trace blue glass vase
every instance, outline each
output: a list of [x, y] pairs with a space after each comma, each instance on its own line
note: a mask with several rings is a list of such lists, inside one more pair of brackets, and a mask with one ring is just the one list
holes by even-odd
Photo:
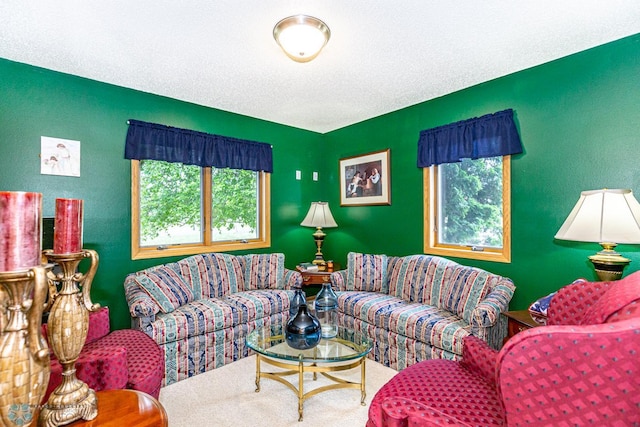
[[321, 325], [321, 334], [322, 338], [332, 338], [336, 336], [338, 331], [337, 317], [338, 311], [338, 301], [337, 296], [331, 287], [331, 283], [324, 283], [322, 288], [315, 298], [315, 313]]
[[321, 326], [319, 321], [308, 311], [306, 303], [299, 305], [297, 314], [286, 324], [285, 331], [285, 340], [290, 347], [300, 350], [310, 349], [316, 346], [321, 340]]
[[289, 316], [289, 320], [294, 318], [298, 312], [299, 306], [306, 303], [306, 296], [304, 292], [301, 288], [296, 288], [295, 293], [290, 305]]

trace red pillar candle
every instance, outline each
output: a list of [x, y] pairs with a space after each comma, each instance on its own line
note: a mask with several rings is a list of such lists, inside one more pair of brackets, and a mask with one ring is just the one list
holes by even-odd
[[57, 198], [56, 205], [54, 227], [54, 244], [53, 253], [58, 254], [77, 253], [82, 251], [83, 215], [83, 200], [77, 199], [63, 199]]
[[25, 270], [41, 264], [41, 246], [42, 194], [27, 192], [0, 192], [0, 271], [12, 271]]

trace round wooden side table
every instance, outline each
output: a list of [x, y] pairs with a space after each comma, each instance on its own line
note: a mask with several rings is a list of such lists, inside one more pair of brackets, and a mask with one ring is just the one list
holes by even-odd
[[168, 427], [168, 418], [164, 407], [153, 397], [145, 393], [134, 390], [124, 389], [126, 390], [107, 390], [96, 392], [98, 407], [98, 414], [96, 418], [92, 420], [79, 420], [67, 425], [71, 427], [121, 427], [125, 426], [130, 427]]

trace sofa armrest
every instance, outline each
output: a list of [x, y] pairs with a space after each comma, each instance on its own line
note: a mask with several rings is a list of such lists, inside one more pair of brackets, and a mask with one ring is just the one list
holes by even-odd
[[495, 384], [495, 375], [497, 363], [497, 359], [498, 351], [490, 347], [485, 341], [473, 336], [464, 337], [463, 344], [463, 351], [461, 365], [466, 369], [491, 384]]
[[284, 268], [284, 277], [283, 282], [285, 290], [290, 290], [292, 289], [301, 288], [303, 282], [301, 273], [297, 271]]
[[142, 290], [135, 280], [134, 275], [128, 275], [124, 283], [126, 301], [129, 307], [129, 311], [132, 318], [145, 317], [152, 319], [150, 321], [155, 320], [155, 316], [159, 311], [159, 307], [150, 297], [146, 292]]
[[472, 328], [486, 328], [494, 326], [498, 323], [501, 313], [508, 311], [509, 304], [514, 294], [515, 288], [513, 282], [509, 279], [503, 278], [492, 290], [474, 309], [472, 313]]
[[420, 427], [443, 426], [472, 427], [471, 425], [457, 419], [438, 410], [416, 401], [399, 397], [394, 397], [383, 400], [382, 404], [382, 424], [386, 427]]
[[330, 278], [331, 283], [334, 291], [346, 291], [346, 279], [347, 269], [343, 270], [336, 271], [331, 273]]

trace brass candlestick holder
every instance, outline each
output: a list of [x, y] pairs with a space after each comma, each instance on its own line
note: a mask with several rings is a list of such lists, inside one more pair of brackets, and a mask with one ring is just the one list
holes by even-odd
[[41, 320], [47, 294], [47, 270], [52, 266], [36, 266], [28, 270], [18, 271], [0, 272], [0, 425], [4, 427], [31, 426], [38, 407], [45, 392], [49, 380], [50, 368], [49, 352], [45, 341], [41, 334]]
[[[96, 311], [100, 306], [91, 302], [90, 297], [91, 284], [97, 270], [99, 260], [97, 252], [90, 250], [67, 254], [54, 254], [52, 250], [44, 250], [43, 254], [50, 262], [58, 264], [61, 268], [61, 274], [48, 273], [49, 289], [49, 299], [48, 308], [50, 307], [47, 333], [50, 346], [62, 366], [62, 383], [55, 389], [42, 409], [39, 418], [39, 425], [50, 427], [68, 424], [78, 419], [91, 420], [97, 416], [97, 402], [95, 391], [89, 388], [87, 384], [77, 378], [75, 365], [87, 336], [89, 320], [89, 311]], [[90, 258], [91, 262], [86, 275], [77, 271], [78, 265], [85, 258]]]

